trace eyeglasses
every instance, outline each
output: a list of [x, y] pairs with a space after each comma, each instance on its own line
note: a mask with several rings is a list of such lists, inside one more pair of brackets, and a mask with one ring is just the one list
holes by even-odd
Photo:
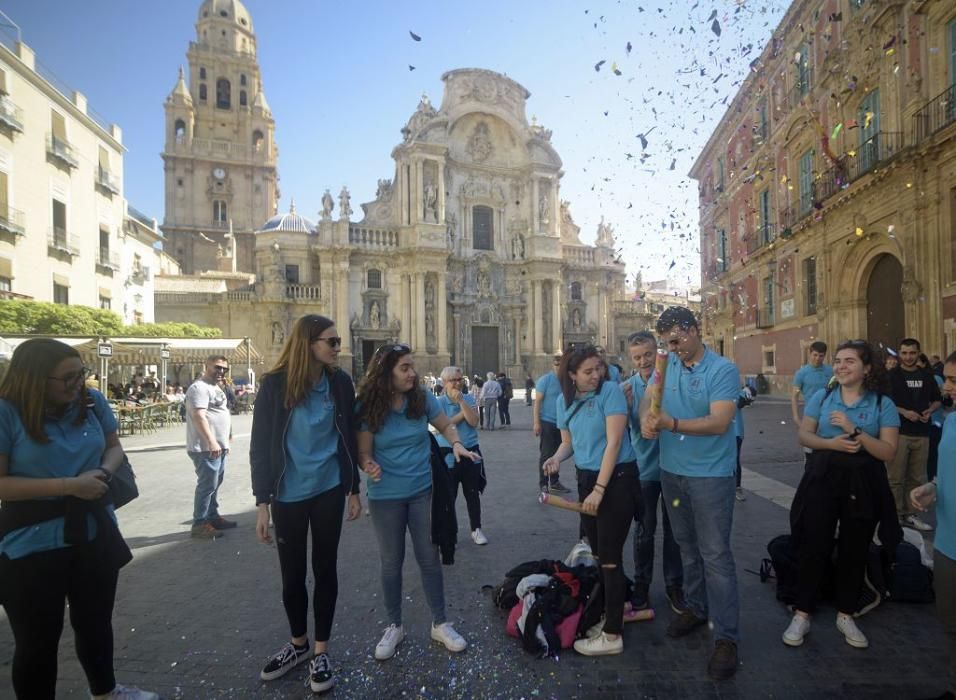
[[48, 379], [62, 382], [66, 386], [85, 380], [93, 371], [85, 367], [78, 371], [69, 373], [61, 377], [47, 376]]
[[225, 366], [218, 366], [218, 365], [213, 367], [213, 371], [216, 373], [226, 374], [229, 372], [229, 368]]
[[332, 337], [324, 338], [320, 337], [313, 340], [313, 342], [323, 341], [327, 343], [330, 348], [340, 347], [342, 343], [342, 337]]

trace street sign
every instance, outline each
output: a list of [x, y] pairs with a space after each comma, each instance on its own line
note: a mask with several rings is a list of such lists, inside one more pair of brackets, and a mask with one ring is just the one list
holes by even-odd
[[161, 349], [160, 356], [162, 360], [166, 360], [170, 359], [170, 351], [167, 349]]
[[113, 349], [111, 344], [107, 343], [100, 343], [97, 347], [99, 357], [111, 357], [113, 353]]

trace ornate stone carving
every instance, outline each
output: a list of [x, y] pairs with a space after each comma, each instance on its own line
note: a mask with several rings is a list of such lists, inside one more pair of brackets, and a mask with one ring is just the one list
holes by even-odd
[[538, 206], [539, 220], [541, 223], [545, 224], [549, 222], [550, 212], [550, 186], [543, 184], [540, 189]]
[[369, 309], [369, 326], [374, 329], [379, 329], [381, 325], [381, 313], [378, 301], [373, 300]]
[[424, 189], [423, 197], [424, 217], [425, 221], [431, 223], [438, 223], [438, 190], [433, 182], [426, 182]]
[[333, 199], [328, 188], [326, 189], [321, 199], [322, 207], [321, 218], [326, 221], [331, 220], [331, 217], [334, 206]]
[[525, 244], [523, 235], [519, 232], [514, 234], [512, 240], [512, 258], [516, 260], [523, 260], [525, 256]]
[[273, 345], [277, 345], [279, 346], [283, 345], [285, 338], [285, 333], [281, 323], [278, 321], [274, 321], [271, 327], [272, 341]]
[[475, 163], [483, 163], [493, 155], [494, 147], [492, 142], [488, 125], [482, 121], [477, 124], [473, 131], [465, 150]]
[[339, 197], [340, 220], [348, 220], [352, 213], [352, 210], [350, 206], [350, 194], [346, 186], [343, 186], [340, 192]]
[[406, 143], [417, 137], [429, 121], [438, 114], [432, 105], [427, 95], [423, 94], [418, 106], [406, 125], [401, 131], [403, 139]]
[[453, 250], [455, 245], [456, 238], [457, 218], [455, 214], [452, 212], [446, 216], [446, 228], [447, 246], [449, 250]]

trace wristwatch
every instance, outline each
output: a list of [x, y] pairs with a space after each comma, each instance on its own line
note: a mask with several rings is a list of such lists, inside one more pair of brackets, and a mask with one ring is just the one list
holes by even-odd
[[849, 437], [853, 439], [857, 437], [863, 432], [859, 426], [856, 426], [852, 432]]

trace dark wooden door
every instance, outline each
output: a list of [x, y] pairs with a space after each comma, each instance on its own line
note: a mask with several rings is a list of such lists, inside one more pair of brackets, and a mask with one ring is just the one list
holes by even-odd
[[877, 347], [881, 346], [896, 349], [900, 340], [905, 336], [905, 315], [902, 294], [903, 271], [900, 262], [892, 255], [884, 254], [877, 261], [871, 273], [867, 286], [867, 325], [864, 337]]
[[488, 371], [496, 372], [500, 371], [499, 362], [499, 347], [498, 343], [499, 328], [491, 326], [472, 326], [472, 360], [470, 370], [472, 374], [477, 373], [483, 378]]

